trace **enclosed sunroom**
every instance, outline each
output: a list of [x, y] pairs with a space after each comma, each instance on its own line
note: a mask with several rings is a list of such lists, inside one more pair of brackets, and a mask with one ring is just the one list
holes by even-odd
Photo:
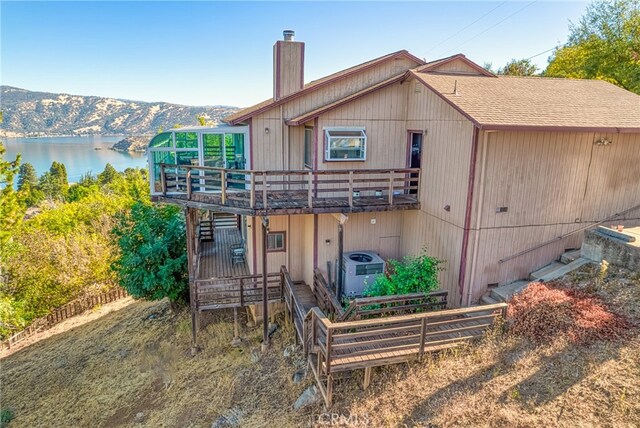
[[162, 193], [162, 164], [169, 165], [199, 166], [243, 170], [249, 166], [249, 126], [217, 126], [215, 127], [197, 127], [179, 128], [160, 133], [150, 140], [148, 154], [148, 162], [151, 181], [151, 193], [157, 195]]

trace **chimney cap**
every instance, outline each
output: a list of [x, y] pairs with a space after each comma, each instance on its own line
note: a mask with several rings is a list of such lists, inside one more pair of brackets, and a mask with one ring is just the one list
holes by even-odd
[[293, 30], [284, 30], [283, 32], [284, 40], [287, 41], [294, 41], [295, 33], [295, 31]]

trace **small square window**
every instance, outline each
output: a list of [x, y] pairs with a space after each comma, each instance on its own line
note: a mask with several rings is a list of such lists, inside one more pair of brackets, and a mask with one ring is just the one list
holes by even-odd
[[325, 129], [326, 145], [325, 161], [362, 161], [366, 160], [366, 134], [364, 128], [358, 128], [342, 129], [335, 128], [331, 129]]
[[267, 252], [282, 252], [286, 251], [286, 232], [269, 232], [267, 236]]

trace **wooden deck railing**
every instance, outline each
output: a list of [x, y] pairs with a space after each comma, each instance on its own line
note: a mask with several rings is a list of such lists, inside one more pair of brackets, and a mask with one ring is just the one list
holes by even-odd
[[[263, 296], [263, 281], [262, 274], [245, 276], [225, 278], [200, 279], [194, 281], [194, 290], [196, 302], [196, 309], [201, 311], [224, 308], [241, 307], [248, 305], [261, 303]], [[267, 292], [269, 302], [281, 302], [283, 295], [281, 276], [280, 272], [269, 273], [267, 277]]]
[[311, 329], [308, 333], [311, 338], [309, 349], [317, 355], [311, 366], [327, 405], [331, 405], [333, 375], [338, 372], [360, 369], [365, 369], [365, 388], [370, 380], [372, 367], [393, 364], [422, 358], [426, 352], [438, 351], [455, 346], [483, 335], [499, 319], [505, 317], [507, 304], [502, 303], [492, 305], [422, 313], [344, 322], [331, 322], [319, 308], [314, 308], [309, 314], [309, 324]]
[[353, 299], [341, 315], [334, 319], [338, 322], [352, 320], [356, 320], [387, 316], [392, 316], [424, 311], [443, 310], [447, 308], [447, 303], [448, 291], [435, 291], [430, 293], [414, 293], [402, 295], [396, 295], [373, 297], [365, 297]]
[[337, 205], [346, 206], [352, 209], [372, 205], [384, 205], [388, 206], [414, 204], [418, 202], [420, 170], [415, 168], [386, 169], [265, 171], [228, 169], [212, 167], [167, 164], [160, 164], [161, 191], [164, 196], [185, 196], [187, 200], [253, 210], [300, 209], [330, 208]]
[[320, 307], [323, 311], [334, 319], [338, 319], [342, 317], [344, 313], [344, 309], [333, 291], [329, 286], [324, 276], [320, 270], [316, 268], [314, 271], [314, 285], [313, 290]]

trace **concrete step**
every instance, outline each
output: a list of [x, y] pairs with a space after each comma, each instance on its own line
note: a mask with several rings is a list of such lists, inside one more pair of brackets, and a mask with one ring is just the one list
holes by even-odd
[[560, 262], [564, 264], [568, 264], [572, 262], [581, 257], [581, 250], [579, 249], [575, 249], [577, 250], [572, 250], [568, 251], [561, 255], [560, 260]]
[[541, 278], [565, 266], [565, 264], [555, 261], [535, 271], [530, 274], [530, 280], [541, 280]]
[[483, 295], [480, 300], [480, 305], [486, 305], [500, 303], [499, 301], [491, 297], [490, 292]]
[[566, 265], [561, 265], [560, 267], [541, 276], [537, 279], [542, 282], [546, 282], [554, 280], [559, 278], [577, 269], [586, 264], [594, 262], [592, 260], [585, 258], [581, 257]]
[[490, 292], [490, 297], [495, 300], [499, 302], [506, 302], [515, 294], [519, 292], [527, 286], [531, 282], [527, 280], [520, 280], [509, 284], [494, 288]]

